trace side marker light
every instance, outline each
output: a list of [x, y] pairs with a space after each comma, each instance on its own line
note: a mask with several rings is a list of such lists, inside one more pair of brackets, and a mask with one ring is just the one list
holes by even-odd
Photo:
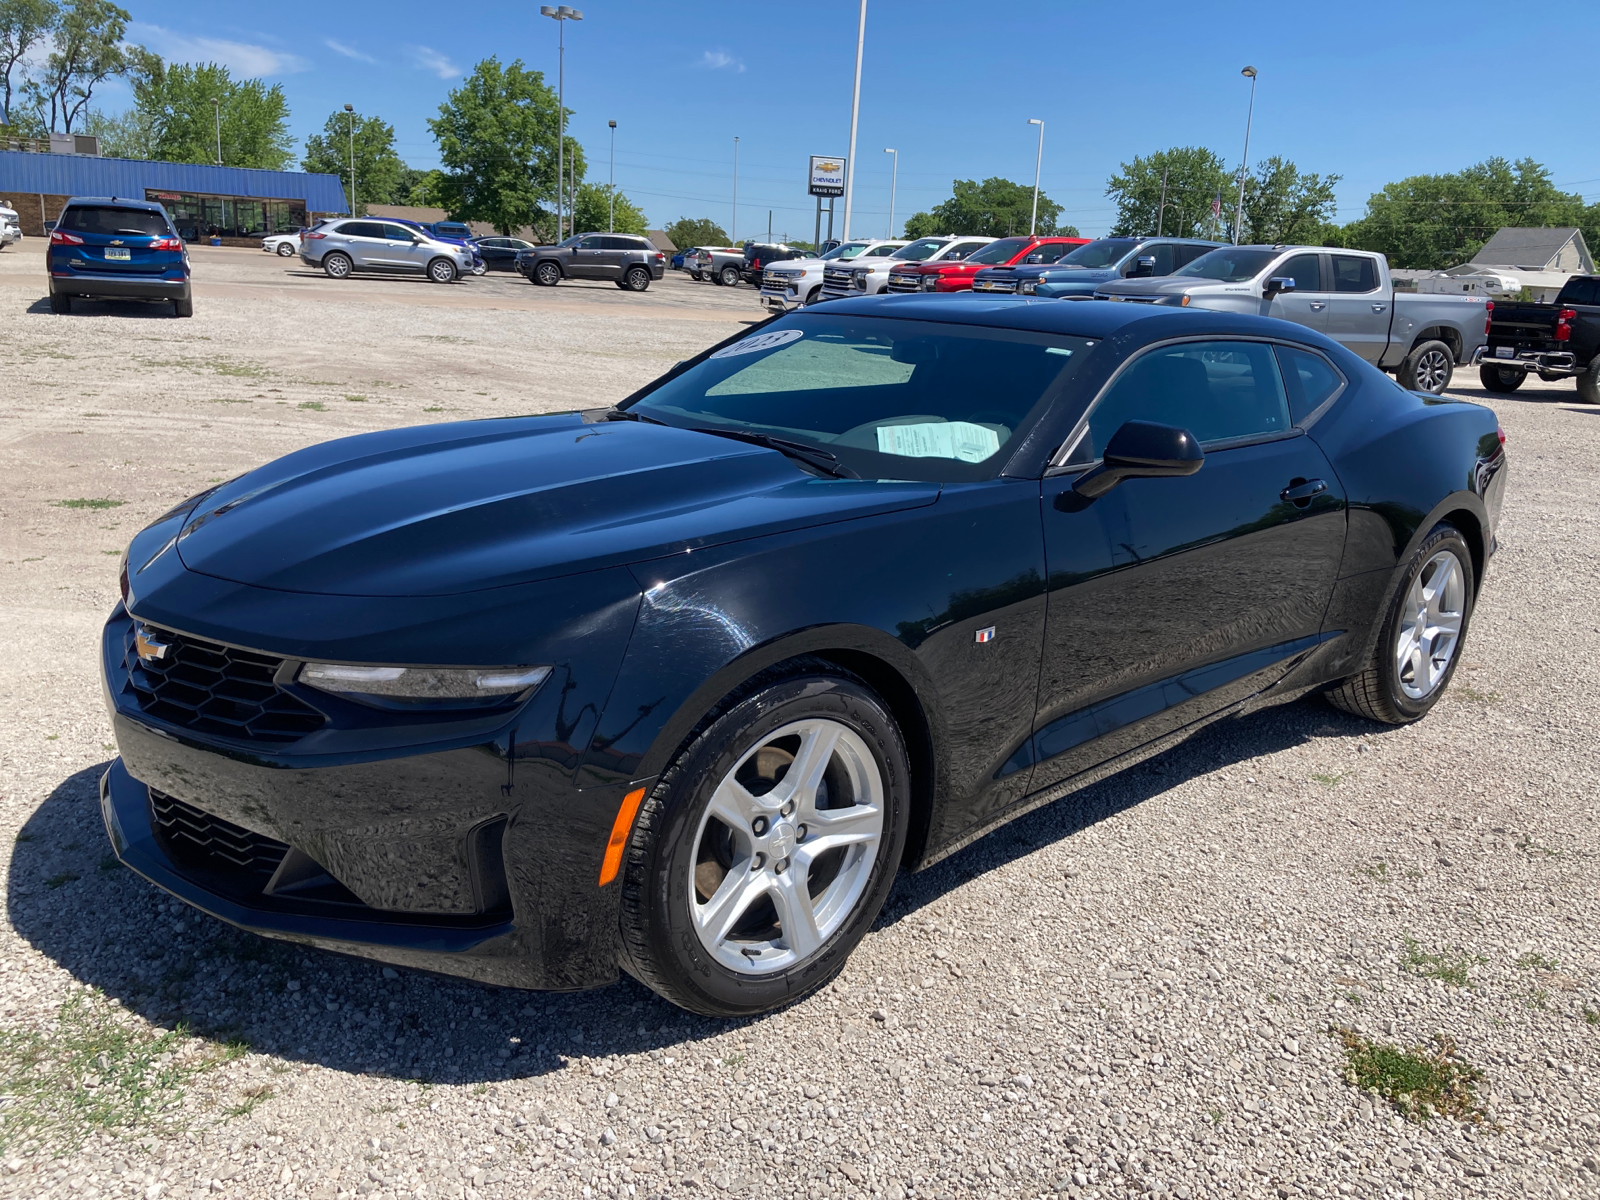
[[640, 787], [629, 792], [624, 796], [613, 825], [599, 875], [598, 885], [604, 887], [615, 879], [619, 871], [623, 852], [639, 807], [647, 789]]

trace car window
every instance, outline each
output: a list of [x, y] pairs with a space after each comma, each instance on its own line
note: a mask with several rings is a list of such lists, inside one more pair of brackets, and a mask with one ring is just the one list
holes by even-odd
[[1332, 256], [1332, 263], [1334, 279], [1334, 291], [1345, 293], [1363, 293], [1377, 290], [1378, 284], [1375, 261], [1370, 258], [1336, 254]]
[[1061, 264], [1089, 269], [1103, 269], [1113, 266], [1136, 245], [1136, 240], [1129, 238], [1098, 239], [1077, 247], [1058, 260]]
[[1175, 269], [1181, 268], [1216, 247], [1206, 245], [1178, 244], [1174, 248]]
[[1054, 389], [1068, 378], [1093, 342], [1063, 335], [861, 316], [832, 316], [810, 313], [789, 317], [719, 351], [644, 395], [632, 409], [670, 424], [762, 432], [821, 447], [866, 478], [958, 480], [990, 477], [1005, 463], [1005, 449], [1040, 416]]
[[501, 248], [508, 248], [510, 244], [507, 239], [494, 238], [478, 239], [478, 246], [498, 249]]
[[606, 239], [596, 236], [588, 236], [582, 238], [578, 244], [579, 248], [586, 250], [595, 250], [604, 248], [603, 244]]
[[992, 243], [971, 241], [955, 243], [942, 257], [948, 261], [963, 260]]
[[1208, 279], [1216, 281], [1237, 283], [1252, 280], [1275, 259], [1278, 251], [1232, 247], [1225, 247], [1209, 251], [1173, 274], [1177, 276]]
[[1156, 243], [1139, 247], [1138, 251], [1123, 268], [1125, 275], [1131, 275], [1139, 269], [1141, 259], [1150, 258], [1155, 259], [1152, 275], [1163, 276], [1170, 274], [1175, 268], [1172, 243]]
[[945, 239], [925, 238], [910, 243], [892, 252], [891, 257], [908, 261], [922, 261], [928, 259], [948, 244]]
[[1320, 355], [1296, 348], [1280, 345], [1275, 348], [1286, 384], [1291, 417], [1296, 426], [1303, 424], [1340, 390], [1344, 381], [1330, 363]]
[[1019, 237], [1001, 239], [987, 244], [966, 257], [966, 262], [985, 265], [1004, 264], [1032, 245], [1032, 239]]
[[504, 239], [504, 244], [511, 248], [518, 249], [533, 249], [533, 244], [520, 239]]
[[1557, 303], [1562, 304], [1593, 305], [1600, 302], [1600, 280], [1581, 277], [1573, 277], [1564, 285], [1557, 298]]
[[162, 214], [153, 210], [131, 209], [105, 205], [74, 205], [65, 209], [58, 222], [58, 229], [102, 235], [128, 234], [138, 236], [165, 237], [171, 234], [170, 226]]
[[634, 238], [614, 236], [609, 236], [601, 239], [606, 249], [628, 251], [643, 251], [646, 247], [642, 242]]
[[1071, 243], [1048, 243], [1034, 247], [1024, 259], [1024, 263], [1032, 263], [1049, 264], [1056, 263], [1072, 253], [1081, 247]]
[[387, 240], [410, 244], [415, 240], [416, 236], [412, 230], [396, 225], [386, 224], [382, 226], [383, 235]]
[[1316, 254], [1303, 254], [1291, 258], [1272, 273], [1272, 277], [1286, 277], [1295, 279], [1295, 291], [1300, 292], [1322, 292], [1320, 256]]
[[861, 253], [859, 257], [885, 257], [896, 256], [898, 247], [891, 243], [872, 247]]
[[370, 237], [379, 238], [383, 236], [381, 228], [377, 223], [361, 221], [347, 221], [337, 227], [336, 232], [346, 236], [355, 237]]
[[1150, 350], [1127, 366], [1089, 413], [1086, 431], [1072, 448], [1068, 464], [1089, 464], [1100, 458], [1109, 439], [1127, 420], [1150, 421], [1188, 429], [1202, 445], [1281, 434], [1291, 429], [1286, 397], [1270, 344], [1223, 340], [1181, 343]]

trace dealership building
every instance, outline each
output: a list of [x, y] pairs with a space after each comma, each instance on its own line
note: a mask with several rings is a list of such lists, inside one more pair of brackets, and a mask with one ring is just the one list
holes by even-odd
[[89, 155], [0, 150], [0, 199], [17, 211], [24, 236], [44, 236], [46, 224], [55, 221], [71, 196], [107, 196], [160, 202], [168, 211], [183, 238], [191, 241], [216, 235], [226, 244], [257, 245], [262, 234], [296, 229], [312, 223], [317, 216], [344, 214], [348, 208], [340, 177], [333, 175], [108, 158]]

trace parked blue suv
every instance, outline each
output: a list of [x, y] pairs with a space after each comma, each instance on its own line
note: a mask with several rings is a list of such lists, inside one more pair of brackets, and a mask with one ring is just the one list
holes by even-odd
[[51, 311], [60, 314], [70, 313], [73, 296], [171, 301], [176, 317], [192, 317], [191, 273], [185, 246], [160, 203], [118, 198], [74, 197], [68, 200], [51, 233], [47, 260]]

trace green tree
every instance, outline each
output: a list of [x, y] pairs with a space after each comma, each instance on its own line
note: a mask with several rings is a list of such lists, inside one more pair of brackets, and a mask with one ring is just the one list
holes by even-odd
[[445, 178], [444, 172], [434, 169], [424, 173], [413, 186], [402, 203], [422, 207], [448, 208], [449, 197], [444, 194]]
[[726, 246], [729, 242], [729, 236], [724, 229], [713, 221], [705, 218], [693, 219], [682, 217], [665, 227], [664, 232], [679, 250], [702, 246]]
[[1388, 185], [1368, 198], [1365, 215], [1342, 230], [1346, 245], [1383, 252], [1393, 267], [1438, 270], [1470, 260], [1499, 227], [1569, 225], [1584, 227], [1586, 240], [1600, 231], [1600, 206], [1585, 207], [1579, 194], [1562, 192], [1552, 183], [1547, 169], [1528, 157], [1513, 163], [1495, 156], [1456, 173], [1413, 176]]
[[106, 0], [68, 0], [50, 31], [52, 49], [39, 72], [27, 83], [28, 98], [49, 130], [70, 133], [89, 109], [95, 88], [108, 79], [127, 74], [139, 62], [143, 51], [123, 44], [130, 13]]
[[23, 115], [13, 111], [13, 97], [22, 92], [26, 67], [26, 61], [33, 52], [47, 42], [60, 17], [60, 10], [54, 0], [0, 0], [0, 115], [6, 123], [16, 126]]
[[[557, 184], [558, 103], [541, 72], [527, 70], [519, 59], [504, 67], [496, 57], [480, 61], [460, 87], [452, 91], [429, 126], [437, 142], [444, 172], [435, 189], [447, 210], [457, 219], [485, 221], [505, 235], [524, 225], [540, 226], [545, 206], [553, 207]], [[582, 148], [570, 137], [565, 140], [564, 163], [570, 179], [582, 181], [585, 169]]]
[[219, 64], [161, 64], [157, 59], [134, 84], [135, 107], [149, 125], [153, 157], [170, 162], [215, 163], [218, 157], [217, 117], [221, 120], [221, 161], [227, 166], [277, 170], [287, 169], [292, 157], [293, 140], [288, 133], [288, 110], [281, 84], [268, 87], [259, 79], [233, 80], [227, 69]]
[[1246, 182], [1244, 201], [1244, 241], [1256, 244], [1317, 244], [1335, 208], [1334, 188], [1342, 176], [1302, 174], [1294, 163], [1275, 156], [1261, 161]]
[[[1220, 156], [1206, 147], [1173, 147], [1121, 164], [1121, 171], [1107, 182], [1106, 195], [1117, 201], [1118, 216], [1109, 233], [1113, 236], [1143, 236], [1161, 232], [1169, 236], [1199, 238], [1216, 236], [1231, 220], [1230, 187], [1236, 187], [1236, 177], [1230, 177]], [[1213, 218], [1213, 206], [1220, 191], [1223, 197], [1220, 217]], [[1166, 176], [1166, 208], [1161, 212], [1162, 180]]]
[[573, 227], [575, 232], [612, 231], [642, 235], [647, 231], [645, 214], [619, 190], [615, 195], [615, 225], [610, 224], [610, 185], [580, 184], [573, 208]]
[[[396, 203], [392, 199], [405, 166], [394, 149], [394, 127], [378, 117], [365, 117], [340, 110], [330, 114], [321, 133], [307, 137], [301, 169], [308, 172], [339, 175], [352, 213], [365, 211], [365, 203]], [[351, 193], [350, 172], [353, 152], [355, 173], [355, 195]]]
[[[952, 186], [953, 195], [930, 212], [916, 212], [905, 223], [905, 236], [910, 239], [941, 234], [960, 234], [999, 237], [1029, 233], [1033, 202], [1033, 187], [992, 176], [981, 184], [970, 180], [954, 180]], [[1079, 236], [1075, 227], [1056, 224], [1062, 208], [1040, 191], [1038, 198], [1037, 232], [1043, 235]]]
[[100, 137], [101, 155], [111, 158], [152, 159], [155, 153], [155, 142], [150, 120], [136, 107], [119, 114], [108, 114], [98, 110], [90, 110], [85, 113], [82, 125], [83, 133]]
[[432, 172], [424, 169], [401, 165], [388, 198], [377, 201], [395, 205], [408, 205], [412, 203], [410, 197], [415, 190]]

